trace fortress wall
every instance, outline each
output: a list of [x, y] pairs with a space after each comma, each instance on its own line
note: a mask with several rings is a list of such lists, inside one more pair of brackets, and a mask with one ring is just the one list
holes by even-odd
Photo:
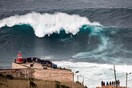
[[[34, 63], [33, 67], [31, 68], [36, 68], [38, 69], [34, 69], [34, 73], [32, 74], [35, 78], [45, 80], [57, 81], [62, 82], [60, 81], [69, 82], [71, 81], [72, 83], [74, 80], [74, 73], [73, 72], [69, 70], [59, 69], [53, 69], [51, 68], [43, 69], [42, 65], [37, 63]], [[21, 72], [25, 72], [23, 73], [27, 75], [28, 74], [29, 76], [28, 69], [26, 69], [24, 68], [26, 68], [30, 67], [30, 64], [32, 63], [20, 64], [12, 63], [12, 68], [14, 69], [25, 69], [24, 71]]]
[[17, 69], [28, 68], [26, 67], [25, 67], [19, 64], [17, 64], [13, 62], [12, 63], [12, 69]]
[[73, 82], [74, 80], [74, 76], [73, 72], [69, 71], [69, 70], [55, 69], [45, 69], [43, 70], [36, 70], [34, 74], [33, 75], [35, 78], [45, 80], [57, 81], [62, 82], [62, 81], [65, 82], [71, 82], [69, 81]]
[[14, 63], [13, 61], [12, 66], [12, 68], [15, 69], [27, 68], [30, 67], [30, 64], [33, 64], [33, 67], [31, 68], [43, 69], [42, 65], [37, 63], [33, 63], [35, 64], [31, 63], [21, 64]]

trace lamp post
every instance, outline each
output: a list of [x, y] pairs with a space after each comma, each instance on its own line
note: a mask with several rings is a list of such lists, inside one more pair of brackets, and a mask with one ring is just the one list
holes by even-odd
[[[77, 80], [79, 83], [79, 75], [77, 75]], [[76, 74], [80, 72], [78, 71], [75, 72]]]
[[131, 71], [130, 73], [126, 73], [126, 88], [127, 88], [128, 76], [130, 74], [132, 74]]
[[[84, 86], [84, 76], [80, 74], [81, 75], [78, 74], [77, 76], [77, 80], [79, 83], [79, 77], [82, 77], [83, 78], [82, 83]], [[78, 72], [79, 74], [79, 71], [74, 72], [77, 74]]]
[[79, 76], [83, 78], [82, 84], [84, 85], [84, 76], [82, 75]]
[[115, 64], [114, 66], [114, 71], [115, 83], [115, 87], [117, 88], [116, 79], [116, 75]]

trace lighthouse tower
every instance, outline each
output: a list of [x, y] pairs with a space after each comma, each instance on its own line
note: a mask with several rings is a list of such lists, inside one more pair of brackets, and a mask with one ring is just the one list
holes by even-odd
[[20, 63], [19, 64], [23, 63], [23, 60], [21, 52], [19, 52], [16, 59], [16, 63]]

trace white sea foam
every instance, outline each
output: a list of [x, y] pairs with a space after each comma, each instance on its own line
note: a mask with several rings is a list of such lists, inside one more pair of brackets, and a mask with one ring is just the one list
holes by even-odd
[[66, 33], [72, 33], [74, 35], [80, 30], [78, 29], [82, 27], [82, 25], [87, 25], [92, 26], [90, 25], [102, 26], [97, 22], [91, 22], [85, 17], [81, 17], [78, 15], [71, 15], [64, 13], [58, 13], [50, 14], [46, 13], [40, 14], [41, 13], [31, 12], [33, 13], [29, 13], [24, 15], [17, 15], [5, 18], [1, 20], [0, 21], [0, 27], [2, 27], [6, 26], [11, 27], [15, 25], [23, 24], [27, 24], [31, 25], [34, 30], [36, 36], [40, 37], [44, 37], [45, 35], [49, 35], [55, 32], [59, 33], [60, 31], [60, 30], [64, 29]]
[[[79, 71], [79, 73], [77, 74], [75, 74], [75, 81], [77, 77], [76, 77], [77, 75], [83, 75], [85, 80], [84, 83], [86, 85], [90, 88], [95, 88], [96, 86], [100, 86], [100, 83], [102, 80], [106, 82], [112, 81], [116, 80], [114, 78], [114, 74], [113, 65], [111, 64], [99, 64], [95, 63], [81, 62], [74, 62], [60, 61], [56, 61], [53, 63], [55, 63], [59, 66], [68, 68], [72, 69], [73, 72]], [[119, 79], [121, 83], [121, 85], [125, 86], [125, 77], [126, 71], [127, 73], [132, 72], [132, 65], [115, 65], [116, 69], [117, 79]], [[128, 80], [128, 86], [130, 87], [132, 86], [131, 81], [132, 83], [132, 75], [129, 75]], [[82, 82], [82, 77], [80, 76], [80, 82]]]

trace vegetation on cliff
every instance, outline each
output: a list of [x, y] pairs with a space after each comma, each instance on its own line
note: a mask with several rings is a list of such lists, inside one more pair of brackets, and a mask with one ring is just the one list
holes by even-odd
[[65, 82], [51, 81], [46, 81], [30, 78], [26, 78], [28, 79], [24, 78], [14, 78], [10, 75], [1, 75], [0, 73], [0, 88], [85, 88], [83, 86], [78, 83]]

